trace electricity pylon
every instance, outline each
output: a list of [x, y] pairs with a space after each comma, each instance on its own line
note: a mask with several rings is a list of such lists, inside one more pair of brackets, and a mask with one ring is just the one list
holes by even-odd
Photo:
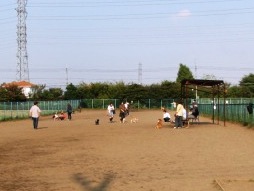
[[17, 29], [17, 42], [18, 46], [17, 51], [17, 71], [16, 76], [17, 80], [22, 81], [22, 80], [29, 81], [29, 72], [28, 63], [27, 46], [27, 41], [26, 36], [27, 38], [26, 29], [26, 22], [27, 14], [26, 10], [27, 0], [17, 0], [18, 7], [16, 8], [18, 20]]

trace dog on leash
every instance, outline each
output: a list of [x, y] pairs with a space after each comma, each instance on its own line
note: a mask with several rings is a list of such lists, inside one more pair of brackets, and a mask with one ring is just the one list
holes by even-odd
[[99, 119], [96, 119], [95, 121], [95, 125], [99, 125]]
[[163, 123], [162, 119], [158, 119], [157, 124], [155, 128], [156, 129], [161, 129], [163, 124]]

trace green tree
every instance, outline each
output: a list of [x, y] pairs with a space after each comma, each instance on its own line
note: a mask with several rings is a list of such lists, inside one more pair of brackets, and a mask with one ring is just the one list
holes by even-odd
[[145, 98], [146, 100], [148, 94], [147, 87], [145, 87], [139, 84], [134, 83], [132, 84], [127, 85], [125, 89], [122, 93], [121, 98], [123, 100], [127, 99], [128, 100], [139, 100], [143, 98], [143, 99]]
[[179, 83], [167, 81], [163, 81], [161, 84], [161, 88], [163, 92], [162, 93], [163, 97], [161, 98], [179, 98], [180, 96], [181, 89], [181, 85]]
[[88, 99], [92, 97], [90, 91], [90, 85], [86, 83], [83, 82], [81, 83], [77, 86], [77, 93], [78, 99]]
[[79, 99], [78, 91], [77, 90], [78, 88], [71, 83], [66, 86], [66, 91], [64, 93], [64, 99], [68, 100], [75, 99]]
[[58, 100], [61, 99], [59, 100], [63, 99], [63, 90], [60, 88], [50, 88], [49, 91], [52, 96], [53, 94], [54, 100]]
[[176, 81], [178, 83], [182, 83], [180, 82], [184, 79], [194, 79], [192, 72], [190, 70], [186, 65], [181, 64], [180, 63], [179, 68]]
[[234, 98], [236, 98], [241, 97], [242, 93], [242, 88], [239, 86], [231, 86], [233, 87], [229, 87], [226, 92], [227, 92], [227, 97]]
[[92, 97], [92, 98], [97, 99], [103, 99], [108, 98], [109, 95], [108, 90], [108, 84], [104, 83], [96, 82], [98, 83], [91, 83], [90, 86], [91, 87], [90, 90]]
[[21, 101], [26, 101], [27, 99], [23, 92], [22, 91], [22, 87], [18, 87], [17, 85], [11, 84], [13, 85], [9, 85], [5, 87], [2, 87], [0, 92], [2, 97], [1, 100], [4, 101], [9, 101], [11, 102], [16, 101], [14, 102]]
[[242, 97], [253, 97], [254, 95], [254, 74], [252, 73], [248, 74], [250, 75], [245, 75], [241, 80], [239, 84], [242, 89]]
[[63, 98], [63, 90], [60, 88], [50, 88], [47, 90], [43, 90], [41, 96], [41, 100], [62, 100]]
[[48, 89], [44, 89], [46, 90], [43, 90], [40, 96], [40, 100], [42, 100], [46, 101], [47, 99], [47, 101], [52, 100], [54, 100], [54, 97], [53, 96]]
[[0, 89], [0, 100], [1, 102], [8, 101], [8, 97], [6, 96], [8, 96], [7, 91], [7, 89], [1, 86]]
[[29, 98], [32, 100], [42, 100], [42, 94], [46, 86], [47, 85], [35, 85], [31, 87], [31, 93], [29, 94]]
[[110, 87], [110, 96], [109, 98], [119, 99], [121, 100], [127, 97], [125, 94], [126, 88], [126, 84], [125, 86], [124, 82], [120, 81], [120, 82], [115, 83], [111, 89]]
[[109, 88], [110, 84], [108, 84], [104, 82], [105, 83], [96, 83], [91, 86], [95, 88], [93, 89], [96, 90], [97, 98], [100, 99], [106, 99], [110, 97]]
[[161, 99], [161, 98], [166, 96], [167, 89], [163, 88], [163, 90], [160, 84], [152, 84], [148, 86], [147, 87], [147, 91], [148, 91], [147, 93], [151, 100], [152, 99]]
[[162, 99], [175, 98], [180, 96], [181, 88], [179, 83], [167, 81], [164, 81], [160, 83], [162, 84], [154, 84], [147, 86], [148, 92], [147, 94], [148, 98], [155, 99]]

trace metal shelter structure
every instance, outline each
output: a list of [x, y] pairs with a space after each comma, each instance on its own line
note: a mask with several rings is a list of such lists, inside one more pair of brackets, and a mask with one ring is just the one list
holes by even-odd
[[[225, 86], [224, 81], [220, 80], [212, 80], [192, 79], [185, 79], [181, 81], [181, 96], [185, 105], [187, 106], [189, 104], [187, 103], [189, 96], [189, 90], [191, 91], [195, 90], [196, 91], [203, 91], [211, 94], [212, 98], [213, 101], [216, 96], [217, 96], [218, 101], [217, 118], [217, 124], [219, 124], [220, 116], [220, 100], [222, 94], [223, 96], [223, 113], [224, 127], [225, 125], [226, 114], [225, 109], [225, 102], [226, 90]], [[215, 116], [215, 112], [213, 109], [213, 117], [212, 115], [213, 122], [214, 124]], [[197, 87], [202, 87], [202, 89], [200, 88]]]

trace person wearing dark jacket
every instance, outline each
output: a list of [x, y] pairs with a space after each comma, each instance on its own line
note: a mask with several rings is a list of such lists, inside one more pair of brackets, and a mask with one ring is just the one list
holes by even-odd
[[68, 120], [71, 120], [72, 118], [72, 114], [73, 110], [72, 112], [72, 107], [70, 103], [68, 103], [67, 106], [67, 108]]

